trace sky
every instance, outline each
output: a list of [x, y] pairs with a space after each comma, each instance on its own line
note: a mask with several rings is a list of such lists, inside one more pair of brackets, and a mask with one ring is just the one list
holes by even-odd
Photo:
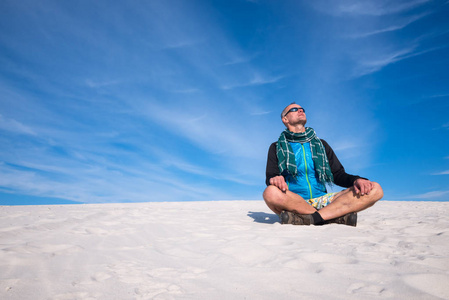
[[362, 176], [382, 184], [385, 200], [447, 201], [449, 194], [449, 1], [425, 0], [366, 1], [350, 0], [281, 1], [255, 0], [181, 0], [109, 1], [1, 0], [0, 5], [0, 205], [174, 201], [261, 200], [265, 184], [265, 169], [268, 149], [284, 129], [279, 116], [284, 107], [294, 101], [305, 108], [309, 126], [331, 145], [348, 173]]

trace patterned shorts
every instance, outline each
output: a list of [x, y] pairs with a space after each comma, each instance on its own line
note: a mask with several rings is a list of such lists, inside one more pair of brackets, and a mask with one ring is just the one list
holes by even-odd
[[319, 197], [307, 200], [309, 204], [316, 208], [316, 209], [320, 209], [326, 206], [332, 202], [337, 192], [333, 192], [335, 193], [329, 193]]

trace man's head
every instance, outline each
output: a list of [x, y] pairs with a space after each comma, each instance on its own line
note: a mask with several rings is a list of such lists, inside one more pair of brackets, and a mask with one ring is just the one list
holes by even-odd
[[281, 116], [282, 121], [287, 128], [293, 132], [292, 128], [295, 127], [300, 126], [304, 127], [307, 121], [304, 108], [294, 102], [289, 105], [282, 111]]

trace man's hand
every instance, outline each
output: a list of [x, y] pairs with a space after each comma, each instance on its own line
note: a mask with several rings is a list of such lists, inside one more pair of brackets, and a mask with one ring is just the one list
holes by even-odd
[[288, 186], [283, 176], [276, 176], [271, 178], [270, 178], [269, 182], [270, 184], [275, 186], [279, 188], [281, 191], [285, 192], [288, 190]]
[[359, 178], [360, 179], [355, 180], [353, 185], [356, 193], [357, 194], [362, 195], [360, 196], [368, 195], [373, 188], [374, 186], [372, 182], [368, 180]]

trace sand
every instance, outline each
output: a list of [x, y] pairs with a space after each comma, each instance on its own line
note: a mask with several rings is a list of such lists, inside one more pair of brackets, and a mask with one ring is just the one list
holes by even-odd
[[370, 209], [360, 213], [357, 227], [333, 224], [324, 226], [304, 226], [282, 225], [262, 201], [222, 201], [218, 202], [190, 202], [40, 206], [0, 206], [0, 299], [449, 299], [449, 202], [404, 202], [382, 201]]

